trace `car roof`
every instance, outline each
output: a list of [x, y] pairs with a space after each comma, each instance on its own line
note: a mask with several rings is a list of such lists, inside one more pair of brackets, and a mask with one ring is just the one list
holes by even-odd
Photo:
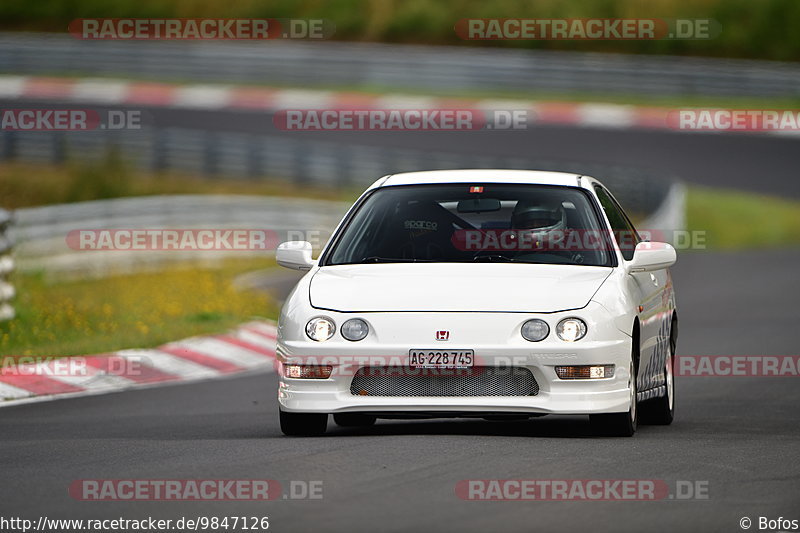
[[[375, 183], [373, 187], [380, 187], [419, 184], [438, 184], [471, 182], [494, 183], [534, 184], [565, 186], [581, 186], [579, 179], [582, 175], [574, 173], [530, 170], [490, 169], [459, 169], [457, 170], [441, 170], [400, 173], [386, 176]], [[589, 180], [594, 181], [591, 177], [583, 176]]]

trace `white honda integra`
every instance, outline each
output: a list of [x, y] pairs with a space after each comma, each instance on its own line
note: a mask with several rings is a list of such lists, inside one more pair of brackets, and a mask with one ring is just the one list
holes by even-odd
[[351, 207], [316, 261], [309, 242], [282, 243], [276, 252], [279, 265], [307, 272], [288, 297], [280, 316], [277, 345], [280, 374], [278, 396], [282, 432], [288, 435], [317, 435], [325, 432], [329, 413], [340, 426], [368, 426], [380, 418], [467, 417], [523, 419], [547, 414], [589, 415], [592, 425], [605, 434], [631, 436], [641, 416], [651, 423], [670, 424], [674, 413], [673, 355], [677, 338], [677, 313], [669, 268], [677, 256], [670, 244], [644, 241], [614, 198], [600, 182], [587, 176], [555, 172], [503, 170], [447, 170], [390, 175], [377, 180]]

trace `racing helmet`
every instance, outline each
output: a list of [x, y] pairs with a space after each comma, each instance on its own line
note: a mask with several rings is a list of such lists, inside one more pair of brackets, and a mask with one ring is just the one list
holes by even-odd
[[567, 227], [567, 217], [565, 209], [560, 201], [541, 199], [534, 201], [519, 201], [513, 209], [511, 220], [512, 228], [516, 230], [529, 230], [536, 241], [552, 244], [560, 243], [565, 237], [565, 231]]

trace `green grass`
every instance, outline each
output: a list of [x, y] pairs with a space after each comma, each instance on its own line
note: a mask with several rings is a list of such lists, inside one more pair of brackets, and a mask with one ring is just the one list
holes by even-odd
[[[199, 178], [180, 174], [154, 175], [131, 172], [117, 162], [112, 160], [99, 167], [73, 165], [65, 167], [12, 164], [0, 165], [0, 195], [5, 209], [114, 197], [165, 194], [246, 194], [291, 196], [352, 202], [361, 192], [361, 188], [341, 189], [301, 186], [285, 180], [266, 178], [256, 180]], [[755, 248], [800, 245], [800, 202], [750, 193], [693, 186], [688, 188], [687, 205], [688, 230], [705, 231], [707, 248]]]
[[[274, 259], [259, 259], [229, 259], [217, 268], [188, 264], [173, 266], [161, 272], [117, 275], [97, 280], [53, 281], [42, 273], [18, 272], [11, 278], [19, 293], [14, 303], [18, 315], [15, 320], [0, 325], [0, 353], [4, 354], [3, 361], [19, 356], [57, 356], [99, 353], [131, 347], [150, 347], [189, 336], [223, 331], [253, 317], [277, 318], [277, 305], [265, 294], [234, 290], [230, 281], [240, 273], [275, 267]], [[800, 202], [738, 191], [689, 186], [687, 197], [687, 222], [689, 231], [704, 231], [707, 249], [771, 248], [800, 245]], [[179, 177], [166, 184], [155, 179], [159, 189], [174, 192], [221, 192], [216, 182], [203, 182], [203, 188], [189, 178]], [[263, 192], [264, 183], [224, 181], [225, 186], [242, 194]], [[23, 174], [55, 181], [64, 172], [52, 167], [42, 171]], [[0, 185], [12, 189], [8, 177], [16, 174], [2, 167]], [[62, 196], [50, 190], [43, 199], [49, 201], [64, 201]], [[37, 195], [25, 196], [27, 202], [35, 206]]]
[[253, 270], [276, 267], [273, 259], [230, 259], [217, 268], [185, 264], [154, 273], [125, 274], [94, 280], [48, 282], [43, 273], [16, 273], [12, 279], [18, 294], [14, 304], [18, 318], [0, 325], [0, 364], [19, 357], [94, 354], [121, 349], [151, 347], [190, 336], [220, 332], [253, 318], [277, 319], [278, 311], [276, 303], [264, 293], [236, 290], [230, 282], [236, 275]]
[[184, 194], [243, 194], [296, 197], [331, 200], [352, 201], [362, 192], [360, 188], [342, 189], [318, 186], [301, 185], [287, 180], [263, 176], [253, 180], [201, 177], [177, 173], [151, 174], [132, 171], [114, 157], [99, 165], [71, 164], [64, 166], [38, 165], [15, 163], [0, 164], [0, 207], [9, 209], [112, 198], [155, 195]]
[[[562, 0], [495, 0], [488, 2], [480, 0], [316, 0], [184, 0], [175, 3], [158, 0], [70, 0], [4, 0], [0, 5], [0, 28], [7, 30], [30, 30], [64, 32], [73, 19], [96, 17], [121, 18], [131, 17], [154, 18], [246, 17], [259, 18], [320, 18], [332, 21], [337, 28], [333, 38], [340, 40], [462, 45], [657, 54], [694, 55], [794, 60], [800, 57], [800, 32], [796, 31], [796, 21], [800, 19], [800, 3], [795, 0], [649, 0], [575, 0], [567, 2]], [[581, 41], [572, 40], [468, 42], [460, 40], [453, 27], [462, 18], [694, 18], [713, 19], [721, 25], [721, 33], [713, 39], [685, 40]]]
[[688, 189], [687, 200], [687, 225], [689, 230], [705, 232], [707, 248], [714, 249], [772, 248], [800, 245], [800, 202], [781, 198], [731, 190], [693, 186]]

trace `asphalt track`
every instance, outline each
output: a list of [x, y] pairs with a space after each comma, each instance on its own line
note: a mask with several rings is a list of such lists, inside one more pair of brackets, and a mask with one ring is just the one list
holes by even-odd
[[[553, 162], [575, 162], [591, 165], [618, 165], [643, 169], [655, 177], [678, 178], [692, 183], [800, 198], [800, 181], [795, 178], [800, 139], [794, 136], [759, 135], [731, 133], [724, 134], [675, 132], [659, 130], [576, 128], [572, 126], [540, 125], [523, 130], [510, 131], [488, 130], [461, 132], [285, 132], [274, 127], [271, 113], [233, 110], [206, 110], [137, 106], [143, 113], [144, 126], [184, 128], [200, 130], [254, 133], [368, 146], [391, 146], [405, 149], [434, 150], [456, 154], [483, 154], [488, 156], [517, 157], [521, 155]], [[74, 103], [53, 101], [0, 99], [0, 108], [76, 108]], [[105, 106], [91, 106], [99, 111], [110, 109]], [[124, 105], [112, 109], [125, 109]]]
[[[800, 519], [800, 412], [797, 408], [799, 378], [687, 377], [677, 380], [677, 419], [670, 427], [643, 426], [632, 440], [594, 437], [584, 417], [545, 417], [524, 422], [452, 421], [382, 421], [366, 431], [330, 427], [326, 437], [303, 439], [282, 437], [278, 426], [273, 373], [21, 406], [0, 409], [0, 516], [67, 518], [168, 518], [208, 516], [270, 516], [270, 531], [741, 531], [739, 519], [750, 517], [757, 531], [759, 517]], [[478, 151], [497, 155], [526, 153], [542, 157], [644, 167], [697, 183], [798, 197], [800, 189], [794, 170], [798, 141], [790, 138], [587, 129], [550, 126], [519, 132], [334, 134], [293, 133], [337, 142], [382, 143], [463, 153]], [[678, 354], [778, 355], [797, 354], [797, 339], [800, 250], [681, 253], [674, 272], [681, 326]], [[80, 502], [68, 496], [67, 487], [77, 479], [269, 479], [279, 480], [286, 491], [291, 480], [324, 482], [322, 500], [279, 499], [272, 502]], [[708, 499], [668, 499], [652, 502], [463, 502], [454, 492], [459, 479], [664, 479], [675, 495], [678, 481], [708, 484]], [[248, 115], [230, 111], [150, 110], [159, 125], [274, 133], [269, 115]], [[278, 289], [285, 294], [292, 282], [282, 277]]]
[[[800, 412], [797, 408], [798, 378], [686, 377], [677, 380], [677, 419], [671, 427], [643, 426], [632, 439], [594, 438], [584, 417], [545, 417], [523, 422], [454, 421], [382, 421], [366, 431], [332, 427], [326, 437], [291, 439], [280, 435], [276, 411], [274, 373], [208, 382], [27, 405], [0, 409], [0, 516], [67, 518], [169, 518], [230, 515], [269, 516], [270, 531], [740, 531], [739, 521], [743, 516], [799, 519], [800, 471]], [[682, 254], [674, 271], [681, 324], [679, 354], [797, 354], [796, 325], [800, 319], [796, 271], [800, 250]], [[280, 499], [270, 502], [80, 502], [68, 496], [67, 487], [77, 479], [200, 479], [268, 478], [280, 481], [287, 493], [290, 480], [322, 480], [324, 498], [317, 500]], [[454, 492], [459, 479], [524, 479], [650, 479], [666, 481], [676, 496], [677, 481], [708, 483], [708, 499], [611, 502], [462, 502]]]

